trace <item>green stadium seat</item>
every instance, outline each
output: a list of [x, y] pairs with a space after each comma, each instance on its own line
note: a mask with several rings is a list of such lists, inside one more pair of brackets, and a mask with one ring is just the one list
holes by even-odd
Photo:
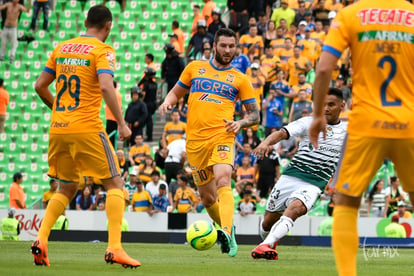
[[69, 11], [74, 14], [76, 15], [80, 15], [78, 14], [82, 13], [82, 6], [80, 2], [81, 1], [74, 0], [70, 0], [68, 1], [67, 1], [65, 6], [64, 8], [64, 12]]
[[116, 1], [112, 0], [108, 1], [107, 1], [105, 5], [109, 8], [114, 16], [119, 16], [121, 13], [121, 8], [120, 4]]
[[84, 11], [87, 11], [92, 7], [96, 5], [103, 4], [104, 1], [102, 0], [88, 0], [90, 1], [86, 1], [84, 9]]

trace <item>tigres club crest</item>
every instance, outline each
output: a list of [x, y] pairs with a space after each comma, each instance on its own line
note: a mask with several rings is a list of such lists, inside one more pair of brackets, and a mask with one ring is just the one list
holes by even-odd
[[234, 79], [234, 75], [232, 74], [227, 74], [226, 79], [227, 82], [233, 83]]
[[206, 69], [204, 68], [200, 68], [198, 71], [198, 75], [201, 76], [205, 74], [206, 73]]

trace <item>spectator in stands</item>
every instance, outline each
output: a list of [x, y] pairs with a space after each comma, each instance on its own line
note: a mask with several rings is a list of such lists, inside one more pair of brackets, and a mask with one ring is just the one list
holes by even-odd
[[326, 35], [325, 31], [323, 30], [323, 26], [322, 21], [316, 21], [315, 24], [315, 31], [311, 33], [311, 35], [310, 37], [315, 40], [321, 45], [322, 45], [325, 39]]
[[213, 0], [203, 0], [204, 4], [205, 3], [202, 9], [202, 14], [204, 18], [203, 18], [206, 22], [207, 26], [209, 26], [213, 21], [212, 15], [212, 11], [216, 8], [216, 5]]
[[162, 138], [160, 138], [158, 144], [158, 148], [154, 154], [154, 160], [156, 164], [156, 166], [160, 168], [160, 169], [164, 169], [165, 167], [165, 159], [167, 156], [168, 152], [167, 147], [163, 141]]
[[[187, 123], [187, 119], [188, 105], [185, 99], [185, 97], [181, 98], [178, 102], [178, 106], [175, 108], [179, 111], [180, 115], [180, 121], [186, 123]], [[209, 50], [211, 54], [212, 50], [211, 47]], [[205, 43], [203, 47], [206, 47], [207, 43]], [[206, 51], [208, 50], [204, 48], [204, 51]], [[204, 57], [204, 54], [203, 55]]]
[[4, 81], [1, 77], [0, 80], [0, 133], [4, 133], [5, 131], [5, 124], [6, 116], [7, 106], [9, 103], [9, 95], [8, 91], [4, 88]]
[[[106, 129], [106, 133], [109, 135], [113, 135], [109, 137], [112, 144], [114, 148], [116, 148], [115, 143], [116, 134], [112, 132], [117, 131], [118, 127], [118, 126], [117, 122], [114, 116], [110, 110], [109, 106], [105, 103], [105, 109]], [[116, 81], [113, 81], [114, 86], [117, 99], [118, 103], [122, 110], [122, 95], [120, 94], [118, 85]]]
[[298, 101], [294, 101], [291, 106], [289, 116], [289, 123], [303, 117], [304, 114], [308, 114], [312, 113], [312, 102], [307, 100], [307, 93], [305, 89], [300, 89], [298, 95]]
[[136, 187], [137, 173], [135, 169], [131, 169], [131, 170], [129, 173], [129, 181], [124, 184], [124, 188], [128, 191], [129, 199], [130, 203], [131, 202], [133, 194], [135, 193], [137, 189]]
[[217, 30], [222, 28], [226, 28], [226, 24], [221, 20], [221, 12], [219, 8], [215, 8], [212, 12], [212, 21], [208, 27], [208, 33], [209, 33], [214, 37]]
[[185, 51], [181, 49], [181, 47], [178, 42], [178, 38], [176, 34], [174, 33], [170, 34], [169, 35], [169, 43], [173, 45], [176, 52], [180, 55]]
[[244, 29], [248, 27], [249, 9], [250, 1], [248, 0], [231, 0], [227, 1], [227, 6], [230, 11], [230, 17], [229, 28], [233, 29], [240, 37], [240, 30]]
[[[283, 70], [278, 70], [276, 76], [276, 80], [271, 83], [269, 91], [274, 91], [271, 93], [275, 93], [275, 97], [278, 102], [282, 105], [282, 111], [284, 107], [285, 97], [289, 97], [290, 92], [290, 88], [286, 80], [285, 79], [285, 74]], [[268, 97], [268, 96], [269, 95], [265, 96]]]
[[176, 193], [174, 197], [174, 201], [172, 210], [173, 212], [176, 208], [178, 213], [183, 213], [196, 212], [197, 206], [197, 205], [200, 200], [193, 189], [188, 186], [188, 178], [185, 176], [180, 176], [177, 180], [179, 187], [176, 191]]
[[125, 154], [123, 149], [118, 149], [117, 152], [116, 150], [117, 158], [121, 173], [121, 178], [125, 181], [127, 180], [129, 169], [129, 161], [125, 159]]
[[297, 137], [290, 136], [289, 139], [283, 140], [279, 142], [276, 146], [277, 146], [277, 153], [279, 154], [280, 158], [291, 160], [297, 151], [298, 147], [298, 141]]
[[167, 81], [167, 88], [169, 92], [178, 81], [179, 77], [184, 69], [185, 65], [183, 60], [175, 50], [173, 45], [168, 43], [164, 47], [164, 49], [166, 56], [161, 65], [161, 74], [162, 82]]
[[193, 36], [197, 31], [197, 23], [201, 20], [205, 20], [203, 16], [200, 11], [201, 11], [201, 9], [199, 5], [193, 5], [193, 9], [194, 17], [192, 23], [191, 32], [191, 36]]
[[344, 76], [340, 74], [340, 76], [339, 74], [335, 83], [335, 88], [337, 88], [341, 90], [343, 94], [344, 99], [347, 108], [350, 108], [351, 106], [352, 97], [351, 90], [348, 86], [345, 85], [345, 80]]
[[[281, 63], [279, 57], [275, 56], [274, 55], [273, 48], [268, 43], [265, 47], [265, 55], [264, 55], [260, 58], [261, 64], [261, 68], [265, 77], [265, 84], [263, 88], [263, 97], [267, 97], [269, 90], [271, 86], [271, 83], [277, 79], [277, 73], [279, 69], [280, 71]], [[272, 21], [268, 24], [274, 24]], [[258, 106], [261, 107], [261, 104]]]
[[293, 86], [298, 84], [298, 75], [301, 73], [305, 73], [305, 65], [308, 60], [303, 56], [301, 54], [301, 50], [299, 46], [295, 46], [293, 50], [293, 56], [288, 59], [288, 70], [289, 80], [288, 82], [290, 86]]
[[406, 200], [406, 196], [405, 192], [401, 189], [399, 178], [396, 176], [392, 176], [390, 179], [391, 184], [390, 186], [386, 188], [386, 201], [387, 217], [392, 213], [396, 211], [397, 209], [397, 205], [399, 201], [404, 201]]
[[[212, 51], [211, 44], [209, 42], [205, 42], [204, 41], [203, 46], [201, 53], [200, 51], [196, 58], [198, 60], [210, 60], [212, 57]], [[184, 102], [184, 98], [180, 98], [183, 99]], [[180, 117], [181, 119], [181, 114]]]
[[257, 202], [259, 202], [261, 199], [258, 193], [256, 188], [254, 187], [253, 183], [249, 182], [250, 181], [245, 181], [242, 185], [235, 187], [237, 192], [238, 192], [240, 197], [243, 198], [243, 196], [244, 192], [249, 191], [251, 191], [252, 195], [252, 199], [256, 201]]
[[106, 202], [106, 196], [107, 194], [105, 190], [103, 185], [101, 184], [99, 185], [94, 185], [93, 190], [95, 200], [95, 204], [94, 205], [93, 210], [96, 210], [98, 206], [101, 202]]
[[276, 25], [276, 27], [279, 27], [281, 19], [285, 19], [288, 27], [289, 26], [293, 23], [294, 23], [295, 15], [296, 15], [294, 10], [290, 8], [289, 8], [287, 0], [281, 0], [281, 3], [279, 8], [273, 10], [270, 20], [274, 21]]
[[368, 195], [368, 201], [367, 216], [378, 217], [386, 217], [386, 212], [385, 208], [386, 202], [386, 196], [384, 188], [384, 182], [382, 179], [378, 179], [375, 183]]
[[81, 194], [76, 197], [76, 210], [92, 210], [96, 209], [95, 201], [95, 197], [92, 194], [92, 189], [90, 185], [86, 185], [82, 190]]
[[266, 114], [265, 131], [265, 135], [267, 136], [272, 132], [272, 128], [273, 129], [279, 130], [282, 125], [282, 121], [281, 117], [283, 116], [283, 106], [277, 98], [276, 100], [276, 94], [274, 90], [270, 90], [267, 98], [263, 100], [263, 110], [265, 110]]
[[315, 70], [312, 64], [312, 62], [308, 61], [305, 65], [306, 76], [305, 81], [307, 83], [313, 84], [315, 79]]
[[254, 184], [256, 183], [256, 178], [255, 180], [256, 172], [255, 167], [253, 167], [250, 163], [250, 157], [248, 156], [243, 156], [241, 166], [237, 168], [237, 172], [236, 173], [237, 177], [237, 181], [234, 186], [239, 186], [246, 181], [250, 182]]
[[299, 7], [298, 11], [295, 13], [294, 24], [297, 26], [299, 26], [299, 24], [301, 21], [305, 21], [306, 22], [305, 18], [306, 10], [306, 6], [305, 1], [299, 1], [298, 3]]
[[139, 87], [141, 87], [143, 96], [143, 102], [146, 104], [148, 115], [145, 123], [147, 139], [145, 140], [150, 143], [153, 139], [153, 116], [157, 108], [157, 94], [158, 86], [155, 80], [156, 72], [153, 68], [147, 67], [144, 71], [144, 76], [138, 84]]
[[257, 161], [257, 157], [253, 154], [252, 149], [252, 148], [248, 142], [244, 142], [242, 146], [243, 146], [243, 148], [242, 152], [238, 153], [235, 159], [235, 169], [236, 169], [240, 166], [242, 166], [242, 161], [244, 157], [248, 157], [250, 166], [254, 166], [255, 165]]
[[302, 72], [298, 74], [298, 82], [297, 84], [292, 86], [290, 90], [289, 95], [285, 95], [295, 101], [299, 100], [298, 99], [297, 97], [300, 90], [305, 90], [307, 95], [307, 100], [310, 101], [311, 101], [312, 97], [312, 84], [308, 83], [306, 83], [306, 77], [305, 73]]
[[181, 54], [184, 53], [185, 49], [185, 42], [184, 33], [179, 27], [179, 22], [176, 20], [174, 20], [171, 27], [174, 34], [177, 36], [178, 48], [177, 52]]
[[405, 238], [407, 237], [405, 227], [399, 224], [399, 219], [398, 215], [394, 215], [391, 219], [391, 223], [387, 226], [385, 228], [385, 236], [389, 238]]
[[391, 216], [398, 215], [399, 218], [412, 218], [412, 213], [408, 211], [407, 212], [406, 206], [407, 206], [405, 202], [403, 201], [399, 201], [397, 205], [397, 211], [392, 214], [391, 215]]
[[304, 20], [306, 21], [307, 25], [311, 30], [311, 31], [315, 31], [316, 25], [315, 27], [315, 23], [312, 20], [312, 14], [309, 10], [304, 13], [305, 18]]
[[149, 192], [145, 190], [144, 191], [144, 186], [142, 181], [140, 179], [136, 179], [136, 185], [137, 189], [134, 193], [132, 197], [131, 204], [134, 212], [150, 212], [153, 208], [153, 204], [151, 196]]
[[259, 177], [257, 183], [257, 190], [261, 198], [267, 198], [280, 175], [280, 169], [279, 156], [276, 150], [276, 146], [273, 146], [269, 152], [267, 156], [262, 159], [257, 160], [258, 173]]
[[261, 141], [259, 137], [257, 136], [257, 132], [254, 131], [253, 128], [249, 127], [244, 131], [242, 143], [246, 143], [246, 142], [250, 144], [251, 148], [253, 149], [258, 145], [259, 145]]
[[148, 53], [145, 55], [144, 62], [146, 64], [146, 68], [151, 68], [155, 71], [157, 70], [156, 66], [154, 62], [154, 58], [153, 54], [149, 53]]
[[254, 214], [256, 210], [256, 202], [253, 198], [252, 200], [252, 191], [248, 190], [247, 190], [243, 192], [243, 198], [239, 200], [238, 204], [237, 205], [237, 210], [238, 210], [240, 215], [243, 216], [245, 216], [249, 214]]
[[312, 9], [312, 15], [315, 20], [315, 21], [319, 21], [321, 22], [323, 26], [329, 26], [330, 23], [329, 18], [329, 11], [325, 6], [325, 0], [319, 0], [315, 2], [316, 4]]
[[2, 29], [1, 35], [0, 62], [4, 60], [6, 54], [8, 41], [11, 45], [9, 59], [9, 63], [12, 63], [14, 60], [18, 44], [17, 35], [18, 17], [22, 11], [29, 13], [30, 9], [31, 2], [30, 0], [27, 8], [20, 4], [18, 0], [14, 0], [4, 4], [0, 6], [0, 10], [7, 10], [6, 14], [6, 18], [4, 22], [4, 26]]
[[[145, 190], [149, 192], [152, 198], [153, 197], [158, 196], [159, 192], [159, 187], [161, 184], [165, 184], [167, 186], [169, 185], [163, 180], [161, 178], [160, 172], [156, 170], [152, 170], [154, 171], [151, 174], [151, 181], [149, 182], [145, 185]], [[167, 187], [167, 191], [168, 193], [168, 189]]]
[[23, 189], [21, 185], [23, 181], [23, 175], [19, 172], [18, 172], [13, 175], [13, 182], [10, 187], [9, 190], [9, 207], [13, 207], [16, 209], [26, 209], [25, 198]]
[[153, 199], [153, 210], [149, 211], [149, 214], [152, 215], [155, 213], [162, 212], [167, 212], [167, 208], [169, 205], [169, 203], [167, 195], [167, 186], [164, 184], [160, 184], [159, 187], [159, 192], [158, 196], [154, 196]]
[[[262, 102], [263, 94], [263, 88], [265, 84], [265, 76], [263, 76], [263, 70], [261, 70], [260, 65], [259, 63], [255, 62], [251, 64], [250, 69], [250, 74], [248, 74], [248, 77], [253, 87], [256, 100], [257, 103], [261, 103]], [[261, 106], [262, 105], [258, 104], [259, 110], [260, 112], [261, 108]]]
[[265, 47], [270, 46], [270, 45], [272, 41], [277, 39], [277, 30], [273, 21], [268, 21], [266, 28], [266, 30], [263, 34], [264, 43]]
[[170, 143], [167, 147], [168, 152], [167, 156], [165, 160], [165, 169], [166, 181], [169, 185], [172, 179], [177, 179], [177, 174], [181, 169], [182, 171], [184, 163], [186, 160], [186, 142], [184, 136], [180, 139], [174, 140], [174, 141]]
[[182, 176], [186, 176], [186, 173], [184, 169], [180, 169], [182, 170], [178, 170], [175, 179], [174, 177], [174, 181], [170, 181], [168, 184], [168, 195], [169, 205], [172, 206], [174, 201], [173, 199], [174, 199], [176, 192], [179, 187], [177, 180], [178, 178]]
[[49, 16], [49, 12], [50, 6], [49, 0], [34, 0], [34, 5], [32, 19], [29, 30], [30, 31], [34, 32], [36, 29], [36, 22], [39, 16], [40, 11], [42, 8], [43, 14], [43, 30], [48, 31]]
[[231, 65], [237, 69], [241, 72], [245, 74], [247, 70], [250, 66], [250, 62], [247, 56], [243, 54], [242, 48], [242, 44], [238, 44], [236, 50], [235, 55], [231, 63]]
[[[256, 25], [257, 25], [258, 30], [258, 34], [264, 38], [265, 45], [267, 45], [265, 39], [265, 33], [267, 32], [269, 25], [269, 23], [273, 21], [269, 21], [264, 11], [260, 11], [262, 12], [258, 13], [258, 17], [259, 19]], [[275, 25], [273, 25], [273, 29], [271, 32], [271, 33], [273, 32], [275, 36]]]
[[250, 25], [249, 28], [249, 33], [241, 36], [239, 42], [242, 46], [243, 53], [247, 55], [259, 56], [262, 54], [264, 45], [263, 41], [263, 37], [258, 35], [258, 30], [256, 25]]
[[58, 186], [58, 181], [55, 179], [50, 179], [49, 184], [50, 185], [50, 189], [49, 190], [44, 192], [43, 194], [42, 201], [42, 208], [45, 209], [46, 209], [47, 206], [49, 201], [53, 195], [55, 193], [56, 193]]
[[142, 135], [137, 135], [135, 138], [135, 145], [134, 145], [130, 148], [129, 155], [129, 159], [131, 166], [140, 165], [138, 164], [144, 163], [145, 159], [145, 156], [150, 155], [151, 153], [149, 146], [145, 143]]
[[151, 180], [152, 172], [157, 171], [159, 172], [159, 170], [155, 165], [155, 164], [151, 155], [146, 155], [145, 158], [144, 162], [139, 165], [138, 168], [138, 178], [142, 180], [145, 186], [148, 182], [152, 181]]
[[174, 109], [171, 113], [171, 119], [172, 121], [165, 124], [164, 129], [162, 136], [163, 142], [164, 140], [165, 145], [169, 145], [172, 141], [185, 137], [187, 125], [184, 123], [180, 121], [180, 115], [178, 111], [179, 110]]
[[134, 141], [137, 135], [143, 135], [143, 131], [148, 114], [147, 106], [143, 101], [144, 96], [141, 89], [138, 87], [132, 87], [131, 90], [131, 97], [132, 101], [129, 104], [125, 113], [125, 120], [129, 125], [132, 132], [130, 140], [130, 143]]
[[[1, 27], [0, 29], [4, 29], [2, 28], [4, 27], [7, 15], [7, 9], [1, 11]], [[2, 3], [3, 4], [5, 4], [9, 2], [11, 2], [14, 0], [3, 0]], [[24, 0], [19, 0], [18, 3], [24, 6]], [[21, 15], [21, 13], [18, 18], [18, 22], [19, 22]]]
[[205, 42], [209, 42], [212, 46], [213, 44], [214, 38], [211, 34], [207, 32], [207, 27], [206, 22], [205, 20], [201, 20], [197, 22], [197, 32], [192, 36], [190, 40], [187, 48], [185, 52], [185, 57], [187, 58], [191, 56], [192, 57], [196, 57], [198, 53], [202, 51], [203, 43]]
[[13, 206], [8, 209], [8, 217], [4, 218], [0, 221], [0, 232], [1, 230], [0, 240], [20, 240], [19, 236], [20, 232], [20, 224], [16, 218], [15, 219], [15, 214], [16, 210]]

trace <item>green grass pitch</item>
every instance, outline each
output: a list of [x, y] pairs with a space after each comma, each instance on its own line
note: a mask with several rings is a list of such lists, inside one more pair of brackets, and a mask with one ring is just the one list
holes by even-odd
[[[33, 259], [29, 249], [31, 242], [16, 242], [0, 241], [0, 275], [45, 275], [72, 276], [79, 275], [83, 276], [96, 275], [190, 275], [194, 276], [211, 275], [303, 275], [315, 275], [319, 276], [336, 274], [332, 250], [326, 247], [284, 246], [278, 246], [279, 257], [278, 261], [254, 260], [249, 255], [254, 246], [246, 245], [239, 246], [239, 252], [235, 259], [221, 253], [217, 245], [206, 251], [196, 251], [188, 245], [166, 244], [124, 243], [125, 250], [133, 257], [141, 262], [142, 266], [136, 269], [126, 269], [118, 265], [112, 265], [104, 263], [104, 254], [106, 247], [106, 243], [56, 242], [49, 242], [49, 256], [51, 267], [38, 267], [33, 265]], [[377, 276], [394, 274], [398, 276], [414, 274], [414, 249], [382, 249], [378, 250], [364, 249], [360, 248], [358, 255], [358, 275], [373, 275]]]

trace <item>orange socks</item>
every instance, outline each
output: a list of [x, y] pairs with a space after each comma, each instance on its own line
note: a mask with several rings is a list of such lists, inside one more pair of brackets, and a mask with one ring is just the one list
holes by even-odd
[[358, 209], [351, 207], [339, 205], [340, 206], [335, 206], [333, 214], [332, 237], [332, 247], [334, 252], [337, 270], [339, 276], [356, 276], [356, 265], [357, 253], [359, 245], [359, 241], [357, 229], [357, 225]]
[[111, 189], [107, 191], [106, 204], [106, 212], [108, 220], [108, 248], [115, 250], [122, 249], [121, 242], [121, 227], [124, 210], [124, 195], [122, 190], [118, 189]]
[[37, 239], [41, 240], [47, 244], [51, 229], [55, 223], [57, 219], [64, 211], [70, 200], [63, 194], [58, 192], [53, 195], [48, 204], [46, 210], [42, 223], [37, 236]]
[[222, 187], [217, 190], [219, 202], [218, 200], [219, 210], [220, 219], [221, 225], [220, 223], [221, 228], [225, 231], [230, 235], [231, 235], [233, 221], [234, 209], [234, 200], [231, 188], [229, 187]]
[[221, 225], [220, 216], [219, 202], [218, 204], [217, 200], [214, 204], [207, 208], [206, 209], [206, 210], [209, 215], [214, 221], [215, 222], [219, 225]]

